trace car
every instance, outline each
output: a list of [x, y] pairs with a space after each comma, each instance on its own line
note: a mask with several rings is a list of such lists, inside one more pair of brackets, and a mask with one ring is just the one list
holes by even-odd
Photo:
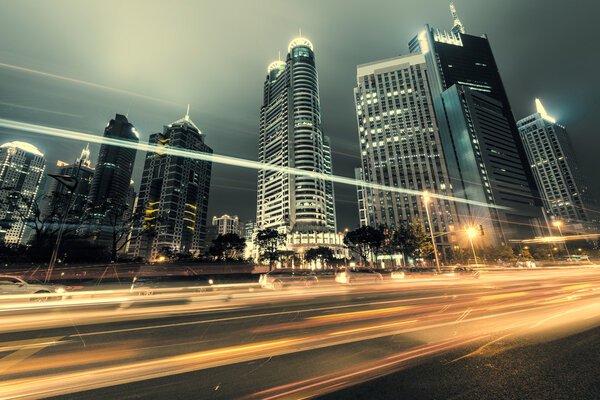
[[318, 279], [316, 275], [312, 270], [294, 269], [281, 269], [279, 270], [274, 270], [260, 276], [259, 281], [261, 287], [272, 289], [281, 289], [285, 287], [298, 286], [310, 287], [318, 284]]
[[377, 282], [381, 282], [383, 279], [382, 274], [378, 272], [371, 269], [365, 268], [360, 268], [356, 269], [345, 269], [338, 272], [335, 279], [337, 283], [351, 284], [360, 283]]
[[467, 278], [471, 277], [477, 279], [479, 278], [480, 274], [480, 272], [471, 268], [465, 267], [456, 267], [454, 270], [455, 274], [459, 276], [460, 277], [467, 277]]
[[133, 279], [130, 289], [130, 293], [136, 293], [134, 294], [149, 296], [154, 294], [155, 290], [159, 288], [164, 279], [160, 276], [153, 276], [137, 277], [136, 275]]
[[394, 269], [396, 270], [392, 270], [390, 276], [391, 279], [404, 279], [405, 277], [405, 273], [404, 269]]
[[50, 294], [66, 294], [67, 288], [61, 285], [51, 285], [36, 281], [32, 281], [28, 282], [19, 277], [7, 275], [0, 275], [0, 295], [9, 295], [34, 294], [35, 296], [31, 297], [29, 301], [38, 301], [43, 302], [51, 299], [56, 300], [62, 299], [65, 296], [55, 296]]

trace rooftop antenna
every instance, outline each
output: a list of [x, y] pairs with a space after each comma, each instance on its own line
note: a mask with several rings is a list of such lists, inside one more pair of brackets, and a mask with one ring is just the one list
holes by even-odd
[[299, 36], [302, 37], [301, 28], [299, 28]]
[[449, 5], [454, 24], [452, 29], [451, 30], [454, 34], [458, 35], [460, 33], [464, 34], [465, 33], [465, 29], [462, 23], [459, 18], [453, 1], [452, 2], [451, 0]]
[[278, 61], [281, 61], [281, 52], [279, 49], [278, 54]]

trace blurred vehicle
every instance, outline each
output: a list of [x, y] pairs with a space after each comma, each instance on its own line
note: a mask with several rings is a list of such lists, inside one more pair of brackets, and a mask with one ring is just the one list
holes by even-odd
[[32, 281], [28, 282], [18, 277], [6, 275], [0, 275], [0, 295], [36, 294], [29, 301], [38, 301], [42, 302], [51, 299], [63, 299], [65, 296], [48, 296], [53, 293], [62, 294], [66, 293], [67, 289], [65, 286], [59, 285], [51, 285], [36, 281]]
[[358, 283], [379, 282], [383, 280], [382, 274], [377, 271], [365, 268], [361, 268], [359, 269], [354, 269], [342, 270], [336, 273], [335, 281], [339, 283], [350, 284]]
[[274, 270], [260, 276], [259, 283], [263, 288], [277, 289], [281, 289], [285, 287], [296, 286], [313, 286], [317, 284], [319, 280], [313, 270], [291, 269], [293, 270]]
[[404, 269], [404, 270], [406, 277], [410, 277], [434, 276], [438, 274], [437, 269], [434, 267], [412, 267]]
[[161, 284], [164, 279], [159, 276], [148, 276], [144, 277], [134, 277], [130, 289], [130, 293], [135, 293], [139, 295], [143, 295], [148, 296], [153, 295], [155, 291], [159, 288]]
[[393, 279], [404, 279], [405, 277], [405, 273], [404, 269], [396, 269], [391, 271], [390, 278]]
[[459, 276], [460, 277], [471, 277], [477, 279], [479, 278], [480, 274], [480, 272], [471, 268], [465, 267], [456, 267], [454, 270], [455, 274]]

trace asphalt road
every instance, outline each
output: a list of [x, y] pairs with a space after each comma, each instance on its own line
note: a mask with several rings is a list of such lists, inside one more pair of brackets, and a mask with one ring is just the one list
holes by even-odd
[[522, 271], [483, 274], [480, 279], [422, 279], [353, 286], [334, 285], [273, 291], [247, 286], [232, 286], [216, 292], [169, 290], [149, 296], [128, 296], [119, 292], [38, 305], [12, 304], [0, 306], [0, 398], [36, 398], [53, 396], [78, 399], [189, 398], [208, 399], [345, 398], [599, 398], [600, 268], [541, 271]]

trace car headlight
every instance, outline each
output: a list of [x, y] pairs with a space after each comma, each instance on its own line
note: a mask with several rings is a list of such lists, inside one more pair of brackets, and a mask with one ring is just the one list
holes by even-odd
[[55, 289], [56, 293], [65, 293], [65, 289], [61, 287]]

